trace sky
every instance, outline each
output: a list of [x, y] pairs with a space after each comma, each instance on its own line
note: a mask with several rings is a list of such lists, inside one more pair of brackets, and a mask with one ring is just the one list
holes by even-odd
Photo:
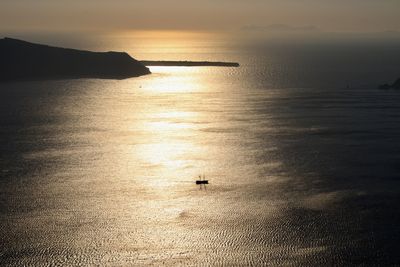
[[0, 32], [18, 32], [25, 31], [74, 32], [97, 31], [106, 32], [136, 30], [169, 30], [233, 32], [242, 30], [258, 32], [273, 31], [287, 31], [365, 32], [400, 31], [400, 0], [204, 0], [200, 1], [188, 0], [44, 0], [0, 0]]

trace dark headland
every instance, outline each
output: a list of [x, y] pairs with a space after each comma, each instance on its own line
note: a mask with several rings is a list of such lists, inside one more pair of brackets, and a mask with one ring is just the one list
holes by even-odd
[[150, 74], [150, 70], [145, 66], [184, 66], [188, 67], [195, 66], [239, 67], [239, 63], [230, 62], [190, 61], [139, 61], [133, 58], [125, 52], [95, 52], [64, 48], [55, 47], [9, 38], [0, 39], [0, 81], [13, 81], [36, 80], [88, 78], [117, 79], [122, 79]]
[[45, 45], [37, 44], [10, 38], [0, 39], [0, 81], [40, 80], [57, 79], [92, 78], [117, 79], [121, 79], [150, 74], [150, 70], [141, 63], [124, 52], [94, 52], [63, 48], [53, 47]]

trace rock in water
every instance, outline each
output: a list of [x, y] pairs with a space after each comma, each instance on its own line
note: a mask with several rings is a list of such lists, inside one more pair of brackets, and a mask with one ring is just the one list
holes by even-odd
[[391, 88], [396, 89], [400, 89], [400, 78], [396, 80], [391, 86]]
[[91, 78], [120, 79], [150, 74], [149, 69], [126, 53], [122, 52], [93, 52], [47, 46], [9, 38], [0, 39], [0, 81], [38, 80], [57, 79]]
[[385, 90], [389, 89], [393, 89], [400, 90], [400, 78], [396, 80], [392, 85], [388, 84], [387, 83], [379, 86], [378, 88], [381, 89]]

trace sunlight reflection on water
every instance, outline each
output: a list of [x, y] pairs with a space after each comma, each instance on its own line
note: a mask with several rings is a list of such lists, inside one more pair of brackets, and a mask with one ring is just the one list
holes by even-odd
[[[392, 195], [380, 196], [381, 191], [394, 190], [395, 180], [375, 182], [371, 173], [396, 175], [396, 170], [385, 157], [375, 158], [368, 152], [376, 151], [386, 155], [395, 155], [396, 143], [387, 142], [397, 137], [396, 114], [386, 115], [392, 110], [381, 108], [382, 102], [397, 111], [400, 102], [396, 93], [361, 90], [331, 90], [295, 89], [280, 90], [262, 87], [262, 78], [251, 76], [249, 69], [160, 67], [152, 69], [153, 75], [120, 81], [92, 80], [57, 81], [2, 84], [1, 126], [2, 146], [0, 191], [1, 219], [0, 235], [2, 239], [0, 263], [15, 265], [185, 265], [322, 265], [333, 262], [344, 265], [354, 259], [365, 259], [365, 255], [379, 256], [371, 232], [371, 209], [361, 201], [392, 201]], [[205, 174], [210, 183], [206, 190], [199, 190], [194, 181], [199, 174]], [[383, 141], [377, 145], [377, 134]], [[385, 129], [384, 134], [375, 129]]]

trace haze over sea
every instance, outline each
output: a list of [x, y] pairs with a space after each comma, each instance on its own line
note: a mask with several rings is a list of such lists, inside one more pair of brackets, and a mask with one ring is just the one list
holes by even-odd
[[[386, 266], [400, 264], [399, 192], [400, 160], [400, 92], [393, 90], [376, 90], [379, 84], [392, 81], [400, 76], [400, 45], [384, 41], [252, 43], [234, 45], [220, 41], [184, 41], [167, 45], [124, 38], [119, 40], [102, 38], [101, 43], [76, 45], [83, 49], [128, 51], [136, 59], [238, 61], [241, 68], [192, 67], [151, 67], [152, 75], [123, 80], [103, 80], [91, 79], [0, 83], [0, 257], [0, 265], [11, 266], [97, 265], [106, 266], [137, 265], [301, 265], [308, 266], [361, 264]], [[205, 174], [210, 183], [206, 190], [199, 190], [194, 181], [199, 174]]]

